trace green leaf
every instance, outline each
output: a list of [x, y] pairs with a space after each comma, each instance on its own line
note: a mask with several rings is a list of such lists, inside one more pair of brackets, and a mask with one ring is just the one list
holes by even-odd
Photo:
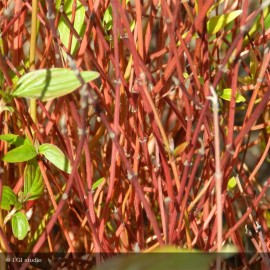
[[207, 12], [207, 17], [211, 12], [212, 11], [217, 8], [218, 8], [219, 5], [223, 2], [224, 2], [224, 0], [220, 0], [218, 1], [209, 8]]
[[11, 205], [15, 205], [15, 206], [19, 204], [17, 201], [17, 198], [15, 194], [11, 188], [7, 186], [3, 186], [2, 189], [2, 199], [0, 205], [2, 210], [3, 209], [9, 211], [11, 206]]
[[188, 142], [184, 142], [180, 144], [174, 149], [173, 154], [175, 157], [181, 155], [185, 150], [189, 143]]
[[103, 177], [99, 179], [92, 185], [92, 190], [94, 190], [100, 186], [103, 182], [104, 181], [104, 177]]
[[111, 29], [112, 29], [113, 20], [112, 13], [112, 8], [111, 3], [106, 10], [104, 14], [103, 20], [102, 21], [103, 27], [106, 32], [110, 30]]
[[26, 216], [21, 212], [18, 212], [14, 214], [11, 221], [12, 225], [12, 229], [14, 236], [20, 240], [23, 240], [26, 236], [28, 232], [29, 228], [29, 224]]
[[69, 160], [59, 148], [54, 145], [50, 144], [43, 144], [39, 146], [38, 150], [40, 154], [42, 154], [51, 162], [57, 167], [61, 170], [62, 170], [70, 174], [72, 169], [71, 166], [70, 162]]
[[34, 146], [28, 144], [24, 144], [14, 149], [9, 151], [2, 159], [4, 161], [12, 163], [18, 162], [22, 162], [30, 160], [34, 158], [37, 154], [36, 150]]
[[136, 21], [134, 19], [130, 24], [130, 31], [133, 32], [133, 30], [134, 30], [136, 25]]
[[[66, 20], [63, 16], [61, 16], [58, 25], [58, 29], [57, 27], [60, 37], [60, 39], [65, 46], [67, 48], [68, 48], [70, 40], [70, 35], [72, 35], [72, 40], [70, 53], [74, 56], [78, 49], [80, 44], [78, 40], [72, 33], [68, 24]], [[85, 9], [80, 2], [81, 1], [77, 1], [75, 14], [75, 18], [73, 24], [73, 26], [76, 31], [81, 38], [82, 38], [86, 28], [86, 25], [84, 21], [85, 17]], [[64, 4], [64, 11], [69, 19], [69, 21], [71, 21], [73, 5], [73, 0], [66, 0]], [[57, 0], [56, 3], [56, 9], [59, 11], [61, 0]]]
[[187, 79], [188, 79], [190, 75], [186, 72], [184, 72], [183, 75], [184, 78]]
[[[200, 76], [198, 76], [198, 79], [201, 85], [204, 85], [204, 78]], [[183, 75], [184, 78], [186, 79], [190, 78], [190, 75], [188, 73], [184, 72]]]
[[[261, 21], [261, 14], [262, 16], [261, 12], [255, 19], [250, 30], [249, 30], [248, 34], [244, 39], [243, 43], [243, 47], [245, 47], [247, 43], [250, 43], [250, 38], [253, 38], [256, 34], [260, 32], [262, 24]], [[270, 6], [267, 6], [263, 11], [263, 17], [268, 19], [269, 21], [270, 7]], [[268, 21], [265, 21], [266, 25], [265, 26], [266, 30], [268, 25]]]
[[[15, 85], [16, 85], [20, 77], [25, 74], [28, 69], [29, 71], [30, 64], [29, 59], [25, 59], [25, 60], [21, 62], [22, 64], [18, 66], [16, 66], [16, 73], [15, 73], [12, 71], [10, 71], [10, 76], [12, 80], [14, 86]], [[18, 72], [21, 75], [19, 76], [18, 77]]]
[[[113, 21], [112, 8], [111, 3], [107, 8], [105, 12], [103, 17], [102, 24], [103, 27], [105, 32], [107, 32], [112, 29], [113, 25]], [[137, 21], [133, 20], [132, 21], [130, 24], [130, 31], [132, 32], [134, 29]], [[127, 5], [129, 1], [126, 1], [126, 3]]]
[[17, 135], [13, 134], [4, 134], [0, 135], [0, 140], [1, 140], [5, 141], [13, 145], [18, 146], [23, 145], [25, 141], [25, 139]]
[[270, 16], [269, 13], [265, 19], [264, 24], [265, 26], [265, 30], [268, 30], [270, 27]]
[[[230, 88], [225, 88], [224, 90], [223, 88], [222, 94], [219, 96], [223, 99], [229, 101], [231, 100], [232, 89]], [[245, 97], [244, 97], [241, 95], [237, 93], [236, 96], [236, 103], [244, 102], [246, 101]]]
[[198, 76], [198, 79], [201, 85], [204, 85], [204, 78], [200, 76]]
[[234, 189], [237, 183], [237, 181], [235, 177], [231, 177], [228, 182], [227, 189], [230, 190]]
[[[198, 252], [191, 250], [177, 249], [176, 247], [172, 247], [164, 247], [153, 251], [153, 253], [147, 253], [133, 254], [115, 257], [107, 260], [102, 264], [91, 269], [94, 270], [107, 270], [105, 269], [116, 270], [120, 269], [123, 270], [127, 270], [131, 269], [138, 270], [152, 270], [183, 269], [202, 270], [206, 270], [210, 269], [210, 263], [214, 260], [219, 256], [222, 258], [226, 257], [225, 253], [218, 255], [214, 253], [208, 253]], [[232, 249], [228, 249], [232, 255], [233, 252]]]
[[40, 169], [38, 164], [36, 160], [35, 159], [28, 162], [24, 170], [24, 184], [23, 201], [30, 200], [34, 200], [39, 198], [43, 192], [44, 184]]
[[208, 34], [214, 34], [221, 30], [223, 28], [228, 24], [239, 16], [242, 12], [242, 10], [236, 10], [229, 13], [216, 16], [213, 17], [208, 20], [207, 24], [207, 28]]
[[244, 76], [246, 77], [238, 77], [238, 81], [242, 84], [245, 85], [249, 85], [254, 83], [254, 78], [253, 78], [249, 76]]
[[10, 113], [11, 115], [14, 111], [14, 108], [10, 106], [7, 106], [6, 104], [8, 97], [9, 99], [9, 94], [5, 93], [4, 92], [0, 90], [0, 95], [5, 96], [5, 99], [4, 96], [1, 100], [0, 98], [0, 114], [5, 111], [11, 112]]
[[[42, 69], [30, 72], [26, 74], [19, 79], [18, 84], [15, 90], [12, 95], [16, 97], [21, 97], [38, 99], [42, 101], [46, 101], [69, 94], [81, 86], [81, 84], [74, 72], [74, 71], [62, 68], [53, 68], [51, 69]], [[84, 71], [80, 73], [85, 82], [89, 82], [99, 77], [99, 73], [92, 71]]]

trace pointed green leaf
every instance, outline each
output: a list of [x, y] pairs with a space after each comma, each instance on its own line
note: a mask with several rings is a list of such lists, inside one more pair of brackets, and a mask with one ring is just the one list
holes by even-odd
[[28, 162], [24, 170], [24, 191], [23, 193], [24, 201], [29, 200], [34, 200], [40, 197], [43, 191], [44, 185], [43, 179], [41, 173], [39, 166], [36, 160], [35, 159]]
[[21, 212], [18, 212], [14, 214], [11, 221], [12, 225], [12, 229], [14, 236], [20, 240], [23, 240], [26, 236], [28, 232], [29, 228], [29, 224], [27, 219], [25, 215]]
[[173, 154], [175, 157], [181, 155], [185, 150], [189, 143], [187, 142], [183, 142], [174, 149]]
[[[73, 56], [77, 51], [79, 47], [79, 42], [77, 38], [73, 35], [69, 25], [68, 24], [66, 20], [63, 16], [61, 16], [58, 25], [58, 29], [57, 27], [60, 37], [60, 39], [65, 46], [67, 48], [68, 48], [70, 40], [70, 35], [72, 35], [71, 51], [70, 49], [70, 51]], [[73, 24], [73, 26], [79, 36], [82, 38], [86, 28], [86, 25], [84, 21], [85, 17], [85, 9], [79, 0], [76, 5], [75, 18]], [[72, 0], [68, 0], [64, 1], [64, 6], [63, 8], [65, 13], [69, 19], [70, 22], [71, 20], [72, 14], [72, 10], [74, 6]], [[56, 3], [56, 8], [59, 12], [60, 5], [62, 1], [61, 0], [57, 0]]]
[[[260, 32], [262, 26], [261, 19], [262, 14], [264, 19], [265, 17], [268, 21], [270, 18], [269, 19], [270, 11], [270, 6], [268, 5], [263, 11], [263, 15], [262, 13], [258, 14], [258, 15], [255, 19], [252, 24], [252, 26], [248, 33], [244, 39], [243, 44], [243, 48], [245, 47], [247, 43], [250, 43], [250, 38], [253, 38], [256, 34]], [[265, 21], [265, 30], [269, 27], [268, 23], [269, 22]]]
[[96, 189], [97, 188], [103, 183], [104, 179], [104, 177], [103, 177], [99, 179], [92, 185], [92, 190]]
[[28, 144], [24, 144], [14, 149], [9, 151], [2, 159], [4, 161], [12, 163], [18, 162], [22, 162], [30, 160], [34, 158], [37, 154], [36, 150], [34, 146]]
[[[26, 74], [19, 79], [18, 84], [15, 90], [12, 95], [15, 97], [21, 97], [38, 99], [42, 101], [47, 101], [59, 97], [66, 95], [76, 90], [81, 84], [74, 72], [74, 71], [62, 68], [55, 68], [51, 69], [42, 69], [30, 72]], [[99, 73], [92, 71], [84, 71], [80, 73], [85, 82], [89, 82], [99, 77]]]
[[207, 28], [208, 34], [214, 34], [221, 30], [223, 28], [228, 24], [239, 16], [242, 12], [242, 10], [236, 10], [229, 13], [216, 16], [213, 17], [208, 20], [207, 24]]
[[38, 150], [40, 154], [42, 154], [51, 162], [57, 167], [62, 170], [68, 173], [71, 173], [71, 165], [69, 160], [59, 148], [54, 145], [50, 144], [43, 144], [39, 146]]
[[134, 30], [136, 25], [136, 21], [134, 19], [130, 24], [130, 31], [133, 32], [133, 30]]
[[265, 29], [266, 30], [268, 30], [270, 27], [270, 18], [269, 14], [268, 14], [264, 21]]
[[113, 19], [112, 12], [112, 8], [111, 3], [106, 10], [104, 14], [103, 20], [102, 21], [103, 27], [105, 31], [110, 31], [108, 30], [112, 29]]
[[16, 195], [15, 194], [11, 188], [7, 186], [3, 186], [2, 189], [2, 198], [0, 203], [1, 209], [3, 209], [9, 211], [11, 206], [12, 205], [16, 206], [18, 204]]
[[[231, 100], [232, 90], [231, 88], [225, 88], [225, 90], [224, 88], [220, 97], [225, 100], [229, 101]], [[236, 103], [238, 103], [246, 101], [245, 97], [244, 97], [241, 95], [237, 93], [236, 96]]]
[[1, 140], [5, 141], [13, 145], [18, 146], [23, 145], [25, 141], [25, 139], [17, 135], [13, 134], [4, 134], [0, 135], [0, 140]]
[[[106, 32], [112, 29], [113, 23], [113, 16], [112, 7], [110, 3], [107, 8], [105, 12], [102, 20], [102, 24], [103, 28]], [[137, 21], [133, 20], [130, 25], [130, 30], [133, 31], [135, 27], [136, 22]], [[126, 1], [126, 6], [129, 2], [130, 1]]]

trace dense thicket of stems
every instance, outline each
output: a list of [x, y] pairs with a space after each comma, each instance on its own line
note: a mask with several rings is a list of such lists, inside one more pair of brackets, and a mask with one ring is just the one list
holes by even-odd
[[[37, 143], [50, 143], [58, 146], [73, 164], [72, 174], [68, 175], [40, 157], [38, 161], [45, 184], [44, 195], [34, 202], [34, 216], [29, 220], [30, 232], [22, 242], [15, 238], [9, 225], [3, 223], [6, 212], [2, 209], [0, 221], [1, 245], [3, 252], [65, 252], [80, 253], [94, 254], [98, 263], [114, 252], [149, 251], [158, 246], [171, 245], [204, 251], [221, 251], [223, 244], [232, 244], [243, 253], [248, 245], [252, 251], [267, 253], [269, 249], [269, 154], [269, 104], [270, 90], [269, 63], [270, 59], [269, 44], [270, 33], [269, 10], [270, 1], [215, 1], [211, 0], [185, 1], [168, 0], [128, 1], [95, 1], [89, 0], [51, 1], [22, 1], [3, 0], [0, 4], [0, 81], [1, 85], [0, 134], [10, 133], [28, 137]], [[71, 94], [47, 102], [31, 101], [31, 113], [25, 99], [7, 97], [13, 90], [19, 77], [33, 69], [49, 69], [55, 67], [73, 69], [82, 86]], [[0, 189], [7, 184], [17, 195], [22, 188], [24, 163], [13, 164], [1, 161]], [[212, 17], [231, 13], [241, 9], [241, 14], [228, 23], [224, 23], [217, 32], [211, 33], [209, 26]], [[77, 71], [92, 70], [100, 72], [100, 78], [86, 84]], [[241, 256], [241, 264], [248, 266], [256, 261], [255, 255], [251, 259]], [[4, 141], [0, 141], [1, 157], [10, 149]], [[3, 110], [5, 105], [13, 108], [13, 113]], [[265, 255], [261, 259], [266, 265], [270, 259]], [[252, 236], [243, 232], [254, 230]], [[33, 19], [37, 25], [33, 33]], [[97, 188], [91, 188], [99, 180]], [[36, 10], [37, 16], [31, 16]]]

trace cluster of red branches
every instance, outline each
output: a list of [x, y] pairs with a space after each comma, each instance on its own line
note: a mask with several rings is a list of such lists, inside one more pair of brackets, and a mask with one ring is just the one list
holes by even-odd
[[[221, 233], [222, 241], [233, 244], [242, 252], [246, 251], [246, 245], [251, 246], [251, 251], [265, 252], [269, 250], [269, 235], [267, 223], [267, 207], [268, 199], [265, 195], [270, 183], [270, 178], [263, 177], [262, 169], [269, 157], [269, 108], [270, 86], [269, 67], [270, 53], [268, 48], [269, 33], [260, 18], [260, 29], [253, 38], [249, 33], [257, 16], [262, 16], [264, 6], [260, 5], [250, 12], [249, 1], [227, 1], [211, 10], [214, 15], [242, 9], [242, 15], [234, 21], [232, 26], [213, 35], [207, 34], [208, 11], [216, 1], [164, 1], [99, 1], [73, 0], [72, 14], [67, 14], [64, 8], [56, 9], [54, 1], [38, 1], [38, 30], [35, 69], [62, 67], [83, 70], [94, 70], [100, 72], [100, 79], [89, 83], [86, 96], [80, 95], [80, 91], [45, 103], [37, 101], [38, 112], [36, 125], [28, 113], [27, 101], [18, 98], [10, 102], [14, 113], [0, 113], [0, 132], [33, 137], [40, 143], [48, 142], [57, 145], [71, 160], [73, 167], [71, 176], [59, 171], [51, 164], [40, 159], [39, 163], [45, 183], [45, 194], [35, 202], [34, 217], [30, 220], [31, 242], [19, 241], [13, 237], [11, 229], [7, 226], [0, 231], [7, 251], [50, 252], [73, 252], [100, 253], [122, 252], [136, 250], [149, 251], [158, 246], [171, 245], [208, 251], [217, 251], [217, 234]], [[9, 93], [18, 77], [29, 71], [28, 60], [28, 48], [30, 43], [31, 1], [11, 1], [3, 0], [0, 4], [1, 51], [0, 64], [2, 91]], [[8, 164], [1, 161], [1, 183], [10, 186], [18, 193], [23, 183], [22, 174], [24, 164]], [[231, 98], [228, 102], [218, 97], [218, 129], [214, 129], [210, 87], [219, 95], [224, 88], [231, 88]], [[75, 29], [74, 24], [79, 4], [85, 7], [84, 20], [85, 29], [81, 35]], [[58, 26], [61, 16], [70, 29], [69, 46], [64, 45], [59, 34]], [[217, 165], [222, 175], [221, 201], [216, 202], [215, 185]], [[251, 77], [252, 72], [250, 63], [252, 58], [257, 63], [256, 76], [248, 83], [241, 82], [240, 77]], [[111, 6], [112, 28], [106, 26], [103, 15]], [[223, 224], [219, 232], [217, 209], [219, 203], [223, 212]], [[240, 92], [247, 99], [241, 106], [236, 103], [236, 95]], [[238, 184], [228, 193], [228, 181], [234, 177]], [[72, 39], [77, 41], [78, 50], [71, 52]], [[1, 141], [1, 154], [7, 153], [7, 145]], [[218, 164], [215, 155], [218, 146], [222, 152]], [[92, 186], [98, 179], [103, 179], [94, 191]], [[255, 229], [253, 236], [245, 235], [245, 228], [249, 232]], [[220, 140], [217, 146], [213, 141], [219, 133]], [[247, 265], [247, 260], [243, 255], [242, 262]], [[43, 232], [37, 232], [41, 225]]]

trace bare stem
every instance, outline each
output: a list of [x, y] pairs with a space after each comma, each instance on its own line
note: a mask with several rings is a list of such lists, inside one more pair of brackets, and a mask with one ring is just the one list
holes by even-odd
[[[37, 8], [38, 10], [37, 4], [37, 0], [33, 0], [32, 3], [32, 12], [31, 27], [31, 31], [30, 50], [30, 54], [29, 58], [30, 64], [30, 70], [34, 70], [35, 68], [35, 61], [36, 45], [37, 27]], [[36, 123], [36, 101], [35, 99], [31, 99], [30, 102], [30, 114], [32, 118], [34, 123]]]
[[[217, 216], [217, 252], [221, 252], [222, 246], [222, 179], [221, 165], [220, 158], [220, 147], [219, 128], [218, 107], [218, 97], [213, 87], [211, 86], [210, 85], [210, 89], [212, 96], [213, 97], [209, 97], [213, 104], [214, 129], [215, 161], [215, 172], [216, 194]], [[221, 262], [219, 257], [218, 256], [217, 263], [217, 269], [221, 269]]]

